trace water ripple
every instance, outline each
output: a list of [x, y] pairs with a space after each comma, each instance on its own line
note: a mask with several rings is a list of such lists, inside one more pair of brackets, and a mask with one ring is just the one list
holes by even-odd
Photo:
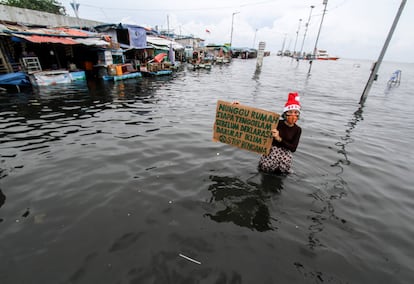
[[[171, 77], [131, 80], [115, 83], [97, 81], [57, 88], [41, 88], [31, 93], [0, 97], [0, 250], [0, 274], [17, 283], [85, 282], [92, 283], [185, 283], [265, 283], [288, 282], [379, 283], [409, 283], [413, 281], [413, 257], [408, 249], [414, 237], [414, 196], [411, 177], [414, 154], [411, 150], [414, 134], [413, 88], [414, 66], [407, 64], [384, 63], [364, 108], [357, 104], [371, 65], [369, 61], [341, 60], [334, 62], [315, 62], [311, 76], [307, 76], [307, 62], [298, 63], [287, 58], [266, 57], [262, 69], [257, 73], [255, 60], [235, 60], [228, 66], [216, 66], [208, 72], [185, 69]], [[293, 174], [286, 176], [265, 175], [257, 171], [258, 155], [223, 144], [212, 142], [212, 131], [217, 100], [238, 100], [244, 104], [280, 112], [289, 92], [293, 90], [300, 92], [303, 109], [299, 123], [303, 130], [301, 141], [294, 155]], [[407, 74], [401, 87], [386, 90], [386, 79], [397, 67]], [[182, 254], [202, 262], [199, 266], [179, 256]], [[404, 114], [403, 118], [392, 115], [397, 113]]]

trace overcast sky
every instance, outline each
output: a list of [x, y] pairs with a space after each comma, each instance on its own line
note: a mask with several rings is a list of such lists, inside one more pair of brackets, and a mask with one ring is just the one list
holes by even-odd
[[[71, 17], [75, 15], [70, 3], [74, 1], [79, 4], [79, 17], [109, 23], [124, 23], [168, 29], [182, 35], [191, 35], [205, 39], [206, 43], [214, 43], [218, 44], [229, 43], [232, 37], [232, 47], [257, 47], [260, 41], [265, 41], [267, 50], [275, 53], [283, 48], [300, 51], [303, 44], [303, 51], [311, 52], [315, 45], [324, 10], [323, 0], [209, 0], [205, 1], [171, 0], [141, 1], [133, 0], [57, 0], [65, 6], [67, 12]], [[329, 54], [344, 58], [377, 60], [402, 2], [398, 0], [328, 0], [327, 8], [321, 28], [317, 48], [327, 50]], [[412, 1], [407, 1], [383, 61], [414, 62], [414, 7]]]

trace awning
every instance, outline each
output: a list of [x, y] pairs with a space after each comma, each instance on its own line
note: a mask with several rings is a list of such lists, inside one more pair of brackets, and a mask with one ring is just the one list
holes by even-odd
[[67, 37], [45, 36], [33, 35], [31, 35], [13, 34], [13, 36], [22, 38], [31, 42], [36, 43], [58, 43], [68, 45], [72, 45], [79, 44], [78, 42], [71, 38]]
[[75, 38], [77, 39], [73, 39], [78, 43], [90, 46], [109, 46], [110, 44], [110, 43], [104, 40], [103, 40], [96, 38]]
[[104, 40], [97, 38], [90, 37], [82, 38], [61, 37], [55, 36], [32, 35], [14, 34], [12, 35], [15, 37], [21, 38], [34, 43], [56, 43], [66, 45], [72, 45], [81, 44], [91, 46], [100, 46], [104, 47], [110, 45], [110, 43]]
[[220, 49], [224, 52], [228, 52], [232, 49], [228, 46], [224, 45], [210, 45], [210, 44], [205, 47], [209, 49], [220, 50]]
[[152, 48], [151, 46], [147, 46], [144, 48], [139, 48], [133, 47], [127, 44], [119, 43], [120, 47], [126, 51], [133, 50], [142, 50], [146, 48]]
[[61, 27], [50, 28], [34, 27], [28, 27], [21, 25], [0, 23], [0, 35], [6, 35], [12, 38], [10, 39], [16, 42], [27, 41], [38, 44], [45, 43], [68, 45], [77, 45], [82, 44], [87, 46], [106, 47], [110, 46], [110, 36], [75, 28]]
[[160, 45], [152, 44], [148, 42], [148, 44], [147, 48], [152, 48], [156, 49], [161, 50], [169, 51], [169, 47]]
[[184, 49], [184, 47], [180, 44], [174, 41], [158, 37], [150, 36], [147, 35], [147, 43], [155, 46], [159, 49], [161, 49], [162, 48], [158, 48], [162, 46], [167, 47], [167, 49], [168, 51], [171, 44], [174, 50], [180, 49]]
[[154, 61], [158, 63], [159, 63], [168, 55], [165, 53], [161, 53], [159, 54], [154, 57]]

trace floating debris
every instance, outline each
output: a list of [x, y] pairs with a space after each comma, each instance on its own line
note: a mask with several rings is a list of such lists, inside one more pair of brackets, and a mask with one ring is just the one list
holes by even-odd
[[180, 256], [188, 260], [197, 264], [201, 265], [201, 262], [198, 261], [191, 258], [180, 253], [179, 256]]
[[389, 87], [394, 86], [398, 86], [400, 84], [401, 78], [401, 70], [396, 70], [392, 75], [387, 83]]
[[24, 218], [28, 217], [29, 213], [30, 214], [29, 208], [27, 208], [27, 209], [22, 215], [22, 217], [26, 217]]
[[34, 216], [34, 222], [35, 224], [39, 224], [43, 223], [46, 216], [46, 214], [45, 213], [41, 213]]

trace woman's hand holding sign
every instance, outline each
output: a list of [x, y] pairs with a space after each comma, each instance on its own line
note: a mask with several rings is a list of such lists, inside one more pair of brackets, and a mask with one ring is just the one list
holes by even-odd
[[282, 138], [280, 137], [279, 132], [277, 129], [273, 129], [272, 131], [271, 129], [272, 135], [276, 141], [277, 140], [279, 142], [281, 142]]

